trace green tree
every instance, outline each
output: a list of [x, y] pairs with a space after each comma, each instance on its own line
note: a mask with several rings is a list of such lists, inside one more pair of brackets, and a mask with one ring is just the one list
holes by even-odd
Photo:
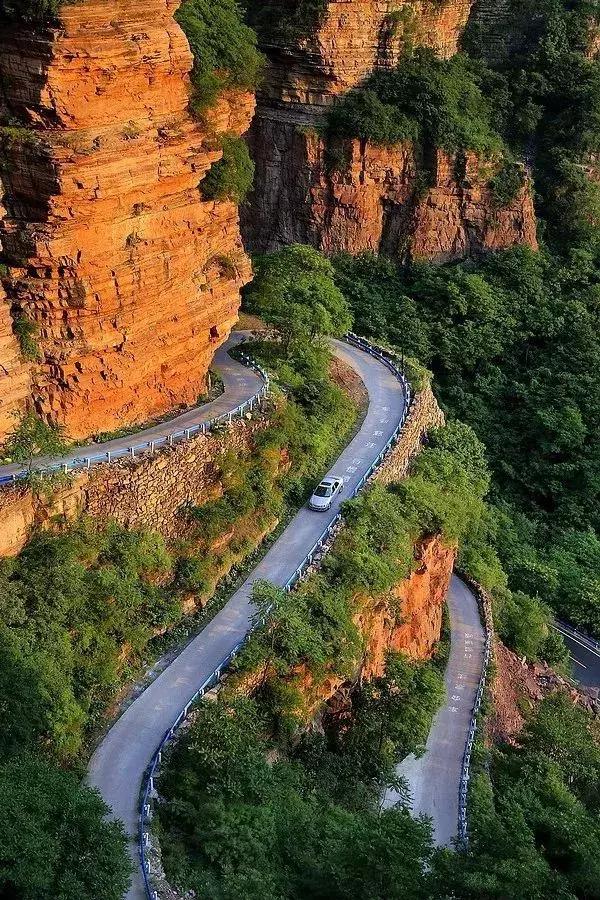
[[201, 193], [205, 199], [230, 200], [237, 204], [243, 202], [252, 186], [254, 175], [254, 164], [250, 157], [245, 141], [233, 134], [225, 134], [220, 140], [222, 151], [222, 157], [212, 165], [200, 185]]
[[20, 420], [17, 428], [7, 439], [4, 446], [4, 455], [17, 462], [27, 463], [31, 467], [34, 457], [41, 455], [46, 455], [50, 457], [56, 457], [64, 453], [68, 445], [64, 438], [61, 428], [48, 425], [32, 411], [28, 411]]
[[43, 759], [24, 754], [0, 765], [0, 801], [3, 813], [0, 825], [0, 895], [21, 900], [95, 900], [100, 896], [109, 900], [120, 900], [129, 883], [131, 867], [127, 852], [127, 843], [122, 824], [105, 820], [108, 810], [97, 793], [79, 784], [73, 775], [59, 770]]
[[240, 8], [235, 0], [185, 0], [178, 9], [175, 15], [189, 42], [194, 58], [192, 81], [194, 87], [193, 106], [201, 114], [212, 104], [220, 90], [227, 87], [251, 89], [256, 86], [264, 61], [256, 46], [256, 35], [244, 22]]
[[256, 261], [256, 276], [247, 293], [248, 306], [277, 328], [281, 335], [288, 350], [296, 343], [306, 344], [319, 336], [341, 335], [351, 327], [351, 318], [346, 301], [334, 282], [334, 271], [330, 262], [311, 246], [295, 245], [280, 251], [259, 257]]

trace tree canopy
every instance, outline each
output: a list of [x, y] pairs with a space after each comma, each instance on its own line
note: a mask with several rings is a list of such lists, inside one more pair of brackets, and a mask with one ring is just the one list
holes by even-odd
[[352, 321], [345, 298], [335, 284], [333, 266], [322, 254], [310, 247], [302, 245], [293, 245], [280, 251], [257, 257], [255, 278], [248, 290], [246, 296], [248, 309], [256, 312], [279, 331], [286, 345], [290, 346], [294, 342], [308, 343], [320, 336], [341, 335], [349, 329]]

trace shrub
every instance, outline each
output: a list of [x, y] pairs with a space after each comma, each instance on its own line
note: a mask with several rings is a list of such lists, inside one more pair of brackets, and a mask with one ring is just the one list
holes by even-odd
[[127, 840], [121, 823], [106, 820], [109, 810], [96, 792], [81, 784], [74, 775], [60, 770], [43, 759], [26, 753], [0, 765], [0, 797], [3, 813], [0, 823], [0, 894], [22, 900], [94, 900], [100, 896], [105, 900], [120, 900], [128, 886], [131, 868], [127, 850]]
[[60, 428], [48, 424], [38, 417], [35, 412], [31, 411], [25, 413], [19, 422], [17, 429], [8, 437], [4, 445], [4, 455], [17, 462], [29, 463], [38, 455], [58, 456], [65, 451], [67, 444]]
[[267, 44], [273, 43], [284, 44], [294, 43], [315, 33], [328, 8], [327, 0], [286, 0], [282, 3], [275, 0], [267, 0], [261, 3], [257, 3], [252, 0], [245, 0], [246, 12], [248, 21], [258, 33], [262, 41]]
[[169, 572], [172, 564], [160, 537], [143, 531], [127, 531], [115, 525], [102, 528], [85, 521], [59, 535], [45, 534], [36, 536], [16, 559], [0, 561], [0, 589], [3, 627], [0, 681], [4, 686], [19, 675], [19, 689], [10, 691], [11, 701], [3, 710], [3, 738], [0, 744], [14, 749], [16, 740], [42, 744], [63, 761], [74, 760], [81, 751], [90, 728], [117, 686], [125, 665], [121, 649], [126, 645], [133, 660], [151, 638], [154, 628], [171, 624], [180, 614], [178, 600], [156, 584], [156, 576]]
[[501, 154], [505, 145], [493, 126], [493, 106], [482, 92], [477, 69], [464, 54], [458, 54], [448, 60], [439, 60], [431, 50], [420, 50], [410, 56], [403, 57], [395, 69], [377, 72], [368, 79], [363, 87], [349, 93], [329, 114], [327, 128], [329, 133], [370, 139], [378, 143], [387, 143], [420, 136], [427, 147], [439, 147], [451, 152], [470, 149], [487, 155]]
[[187, 36], [194, 58], [192, 80], [194, 91], [192, 107], [201, 114], [215, 99], [219, 91], [228, 87], [251, 89], [256, 86], [263, 63], [263, 57], [257, 50], [255, 33], [243, 21], [241, 12], [236, 0], [185, 0], [174, 15]]
[[13, 331], [18, 341], [23, 358], [28, 361], [39, 361], [41, 355], [37, 340], [39, 329], [37, 323], [32, 320], [23, 312], [19, 312], [13, 316], [12, 326]]
[[301, 363], [299, 357], [295, 358], [301, 369], [316, 358], [306, 346], [319, 335], [341, 335], [351, 327], [351, 319], [346, 301], [334, 282], [334, 271], [330, 261], [312, 247], [301, 245], [293, 245], [280, 251], [258, 257], [255, 261], [256, 275], [246, 294], [246, 302], [249, 309], [264, 318], [266, 322], [275, 326], [282, 335], [286, 349], [291, 350], [294, 344], [302, 344], [305, 363]]
[[404, 114], [394, 105], [382, 102], [374, 90], [366, 89], [356, 89], [348, 94], [339, 102], [332, 107], [327, 119], [327, 130], [331, 135], [352, 138], [368, 139], [378, 144], [392, 144], [407, 140], [417, 140], [419, 133], [418, 123]]
[[201, 183], [200, 188], [202, 194], [205, 199], [219, 200], [230, 200], [238, 204], [244, 200], [251, 188], [254, 176], [254, 164], [250, 157], [246, 143], [240, 138], [233, 134], [229, 134], [222, 137], [222, 158], [213, 164]]
[[496, 174], [491, 178], [488, 185], [495, 203], [500, 208], [504, 208], [512, 203], [519, 194], [525, 183], [525, 175], [523, 167], [514, 161], [507, 158], [503, 162]]
[[39, 25], [48, 24], [57, 20], [60, 7], [62, 2], [68, 2], [68, 0], [0, 0], [0, 21], [4, 19], [10, 22], [23, 22], [32, 25]]

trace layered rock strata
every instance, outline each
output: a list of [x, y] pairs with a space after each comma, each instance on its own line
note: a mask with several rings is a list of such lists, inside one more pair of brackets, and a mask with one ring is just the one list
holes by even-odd
[[[366, 0], [333, 0], [325, 3], [322, 15], [316, 18], [312, 33], [298, 39], [285, 42], [278, 38], [272, 43], [266, 38], [265, 48], [269, 56], [269, 72], [261, 91], [261, 97], [279, 105], [301, 105], [319, 111], [320, 107], [331, 104], [336, 96], [344, 93], [358, 84], [375, 69], [394, 66], [408, 45], [416, 44], [432, 48], [443, 58], [451, 57], [457, 51], [459, 40], [472, 8], [473, 0]], [[278, 3], [272, 16], [285, 15]]]
[[[44, 419], [64, 425], [70, 437], [76, 438], [145, 419], [182, 404], [193, 403], [201, 390], [214, 350], [225, 339], [237, 316], [240, 286], [250, 278], [250, 264], [242, 248], [236, 204], [202, 200], [198, 186], [211, 165], [221, 157], [215, 134], [246, 131], [255, 105], [252, 94], [227, 93], [207, 115], [208, 126], [194, 122], [187, 109], [192, 58], [186, 38], [173, 18], [179, 0], [87, 0], [61, 7], [61, 26], [38, 33], [4, 27], [0, 39], [0, 73], [6, 126], [1, 129], [6, 214], [0, 225], [0, 239], [8, 268], [2, 279], [12, 313], [34, 322], [40, 359], [34, 367], [30, 403]], [[0, 423], [5, 428], [4, 406]]]
[[[354, 600], [356, 611], [354, 621], [362, 637], [364, 650], [358, 671], [348, 680], [333, 674], [316, 678], [303, 666], [291, 672], [290, 679], [299, 690], [303, 700], [304, 710], [303, 715], [307, 722], [321, 716], [328, 718], [344, 717], [351, 705], [351, 697], [357, 683], [382, 676], [385, 671], [387, 654], [391, 651], [401, 652], [414, 660], [424, 660], [431, 657], [441, 636], [444, 606], [456, 555], [455, 548], [446, 546], [439, 535], [428, 537], [415, 547], [416, 564], [412, 574], [394, 587], [389, 596], [378, 598], [358, 596]], [[241, 687], [250, 691], [254, 685], [253, 679], [248, 679]]]
[[[496, 201], [489, 185], [494, 166], [483, 166], [475, 153], [457, 156], [437, 150], [426, 162], [416, 153], [412, 142], [380, 147], [359, 139], [338, 141], [334, 149], [337, 162], [335, 169], [330, 164], [331, 149], [315, 130], [287, 130], [289, 126], [264, 119], [263, 124], [270, 136], [266, 143], [253, 147], [257, 168], [257, 184], [266, 188], [262, 194], [257, 187], [252, 197], [250, 231], [257, 248], [269, 249], [295, 242], [312, 244], [325, 252], [382, 252], [401, 259], [422, 259], [444, 262], [524, 243], [537, 249], [536, 222], [530, 183], [527, 179], [513, 201], [501, 207]], [[282, 127], [291, 141], [282, 146]], [[272, 173], [282, 171], [281, 180], [275, 180]], [[260, 126], [253, 125], [255, 139]], [[294, 178], [294, 170], [303, 174]]]
[[455, 53], [473, 4], [468, 0], [449, 0], [439, 3], [381, 3], [367, 2], [329, 3], [315, 33], [293, 46], [267, 47], [269, 65], [248, 139], [256, 166], [255, 187], [243, 212], [243, 230], [247, 247], [268, 251], [295, 242], [311, 244], [326, 252], [372, 250], [405, 259], [420, 258], [443, 262], [521, 244], [537, 247], [535, 218], [530, 186], [527, 181], [513, 201], [500, 209], [488, 186], [493, 167], [483, 165], [473, 153], [461, 159], [427, 147], [427, 159], [410, 142], [386, 147], [359, 140], [325, 141], [316, 127], [335, 98], [360, 83], [371, 71], [394, 66], [409, 43], [433, 48], [442, 58]]

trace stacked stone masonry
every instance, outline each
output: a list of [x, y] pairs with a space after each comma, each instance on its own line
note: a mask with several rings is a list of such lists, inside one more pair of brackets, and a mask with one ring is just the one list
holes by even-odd
[[[223, 434], [199, 435], [184, 443], [143, 456], [100, 465], [74, 476], [69, 486], [56, 488], [49, 496], [35, 495], [28, 486], [5, 488], [0, 491], [0, 557], [18, 554], [35, 528], [49, 528], [87, 513], [100, 521], [111, 519], [126, 527], [146, 527], [161, 533], [168, 541], [184, 536], [186, 528], [185, 509], [188, 504], [201, 505], [220, 491], [219, 473], [216, 461], [222, 450], [231, 449], [241, 453], [252, 449], [255, 432], [268, 426], [269, 419], [265, 417], [249, 422], [243, 420], [232, 424]], [[410, 459], [419, 451], [424, 436], [429, 429], [443, 424], [443, 416], [431, 391], [429, 387], [417, 395], [399, 441], [377, 476], [386, 483], [406, 476]]]
[[[179, 0], [90, 0], [61, 7], [61, 26], [41, 31], [3, 26], [0, 36], [0, 111], [7, 126], [0, 129], [5, 214], [0, 221], [0, 239], [8, 269], [1, 274], [6, 297], [0, 295], [0, 433], [6, 433], [9, 414], [29, 403], [45, 420], [63, 425], [72, 439], [140, 421], [196, 400], [216, 347], [225, 340], [238, 314], [240, 288], [250, 277], [250, 264], [241, 244], [237, 205], [227, 201], [203, 201], [198, 186], [221, 152], [214, 135], [225, 132], [244, 133], [254, 110], [254, 95], [230, 91], [220, 97], [203, 126], [191, 118], [188, 108], [192, 56], [185, 36], [173, 18]], [[15, 375], [14, 343], [3, 339], [9, 314], [25, 316], [37, 325], [40, 360], [31, 367], [32, 387], [21, 369]]]
[[236, 422], [223, 434], [200, 435], [187, 442], [146, 455], [97, 466], [90, 470], [73, 476], [69, 485], [52, 490], [49, 496], [35, 494], [27, 487], [8, 488], [0, 491], [0, 556], [9, 556], [20, 552], [35, 528], [52, 528], [73, 520], [85, 512], [99, 521], [113, 520], [125, 527], [143, 527], [159, 532], [169, 541], [186, 535], [186, 507], [191, 504], [200, 505], [220, 493], [220, 475], [216, 459], [227, 448], [242, 454], [252, 448], [254, 434], [268, 424], [267, 418], [252, 422]]

